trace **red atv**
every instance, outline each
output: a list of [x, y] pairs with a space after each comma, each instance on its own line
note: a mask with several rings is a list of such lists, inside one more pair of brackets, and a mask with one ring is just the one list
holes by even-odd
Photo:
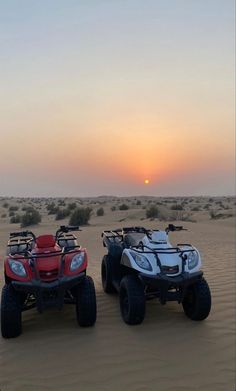
[[86, 249], [78, 245], [76, 238], [70, 231], [78, 231], [80, 227], [68, 226], [61, 226], [55, 235], [43, 235], [36, 237], [31, 231], [15, 232], [11, 232], [7, 247], [7, 256], [4, 264], [5, 284], [2, 290], [1, 309], [1, 330], [3, 338], [11, 338], [20, 335], [22, 330], [22, 311], [36, 307], [40, 314], [45, 308], [54, 307], [61, 309], [64, 303], [74, 303], [76, 306], [76, 314], [79, 325], [84, 327], [94, 325], [96, 318], [96, 298], [94, 284], [92, 278], [86, 275], [87, 261], [87, 254]]

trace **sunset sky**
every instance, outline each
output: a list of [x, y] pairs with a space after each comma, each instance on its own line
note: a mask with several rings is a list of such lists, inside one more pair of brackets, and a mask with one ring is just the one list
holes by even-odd
[[[52, 0], [48, 1], [24, 0], [0, 1], [0, 195], [17, 196], [92, 196], [104, 194], [121, 195], [231, 195], [235, 192], [234, 175], [235, 148], [234, 135], [234, 0], [210, 0]], [[149, 185], [143, 182], [149, 178]]]

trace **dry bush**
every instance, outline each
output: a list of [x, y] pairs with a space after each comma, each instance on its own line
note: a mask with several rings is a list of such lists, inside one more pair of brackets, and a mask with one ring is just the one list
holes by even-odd
[[103, 216], [104, 214], [104, 210], [102, 207], [98, 209], [96, 213], [98, 217], [99, 216]]
[[36, 209], [32, 208], [28, 208], [28, 209], [24, 215], [22, 215], [21, 220], [21, 227], [27, 227], [25, 226], [35, 225], [41, 222], [41, 216], [39, 212]]
[[123, 203], [123, 205], [122, 203], [119, 207], [119, 210], [128, 210], [129, 208], [129, 206], [128, 205]]
[[92, 210], [90, 207], [85, 207], [87, 208], [76, 208], [73, 212], [70, 218], [69, 224], [72, 225], [76, 226], [79, 225], [87, 225], [89, 220], [91, 216]]
[[10, 222], [12, 224], [16, 224], [21, 222], [21, 216], [19, 215], [15, 215], [11, 217]]
[[146, 210], [146, 217], [149, 218], [158, 218], [159, 216], [159, 210], [156, 205], [153, 205], [149, 206]]

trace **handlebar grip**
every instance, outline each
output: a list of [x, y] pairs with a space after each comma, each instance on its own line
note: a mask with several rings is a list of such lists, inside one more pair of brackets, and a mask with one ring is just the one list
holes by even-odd
[[77, 231], [81, 230], [79, 228], [79, 226], [60, 226], [60, 229], [58, 230], [56, 235], [60, 233], [60, 232], [67, 233], [70, 231]]

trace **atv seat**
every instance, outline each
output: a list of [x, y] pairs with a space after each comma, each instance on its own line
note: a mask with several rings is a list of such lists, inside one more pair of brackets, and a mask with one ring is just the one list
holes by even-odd
[[52, 235], [42, 235], [38, 237], [37, 236], [36, 243], [37, 247], [40, 248], [50, 248], [55, 246], [56, 242], [55, 237]]
[[138, 246], [139, 244], [143, 239], [145, 235], [144, 233], [129, 233], [124, 235], [124, 239], [123, 239], [125, 247], [128, 248], [132, 246]]

